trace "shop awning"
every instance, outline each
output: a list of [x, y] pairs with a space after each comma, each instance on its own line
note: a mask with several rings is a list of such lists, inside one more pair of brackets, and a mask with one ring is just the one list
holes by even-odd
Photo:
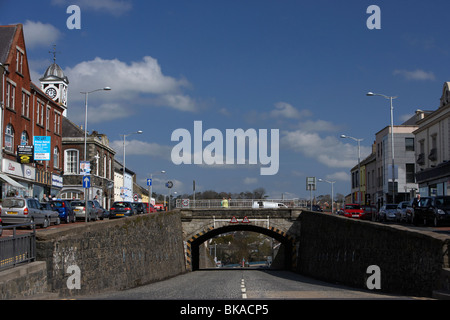
[[0, 179], [16, 188], [23, 189], [27, 189], [19, 183], [14, 180], [5, 174], [0, 173]]

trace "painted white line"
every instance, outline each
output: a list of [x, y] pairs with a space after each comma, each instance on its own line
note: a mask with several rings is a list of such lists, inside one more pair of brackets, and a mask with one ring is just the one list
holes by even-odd
[[247, 299], [246, 289], [245, 285], [245, 281], [243, 278], [241, 281], [241, 287], [242, 297], [243, 299]]

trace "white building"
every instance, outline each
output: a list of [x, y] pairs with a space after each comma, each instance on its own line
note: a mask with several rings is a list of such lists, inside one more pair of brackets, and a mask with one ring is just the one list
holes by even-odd
[[436, 110], [426, 115], [418, 110], [417, 115], [420, 119], [418, 123], [418, 129], [414, 131], [416, 142], [416, 180], [419, 186], [420, 196], [450, 195], [450, 82], [444, 83], [442, 96], [440, 102], [440, 107]]

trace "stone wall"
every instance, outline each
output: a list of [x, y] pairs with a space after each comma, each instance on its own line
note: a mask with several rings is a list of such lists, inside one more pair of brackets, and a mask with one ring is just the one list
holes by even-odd
[[46, 266], [44, 262], [33, 262], [17, 266], [0, 272], [0, 300], [15, 299], [22, 299], [31, 297], [42, 294], [47, 291], [47, 279]]
[[[50, 291], [59, 293], [62, 297], [91, 294], [108, 290], [122, 290], [165, 279], [185, 272], [185, 264], [180, 215], [176, 213], [160, 213], [149, 215], [141, 215], [121, 219], [100, 221], [42, 232], [37, 233], [37, 260], [46, 261], [48, 285]], [[76, 266], [80, 272], [80, 289], [75, 288], [69, 289], [67, 284], [69, 279], [69, 286], [77, 283], [76, 279], [77, 273], [71, 266]]]
[[381, 283], [381, 291], [406, 295], [425, 296], [431, 296], [434, 289], [439, 286], [438, 282], [442, 268], [449, 266], [449, 237], [435, 232], [418, 231], [399, 225], [386, 225], [369, 221], [362, 221], [329, 214], [315, 213], [304, 211], [299, 218], [301, 222], [301, 235], [298, 243], [299, 249], [297, 264], [297, 272], [333, 283], [339, 283], [361, 288], [367, 289], [367, 279], [374, 273], [366, 271], [371, 264], [380, 267]]

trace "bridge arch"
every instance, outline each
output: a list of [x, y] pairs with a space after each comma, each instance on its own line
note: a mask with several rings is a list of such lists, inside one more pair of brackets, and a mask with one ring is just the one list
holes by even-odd
[[248, 231], [263, 234], [275, 239], [282, 244], [284, 260], [284, 269], [291, 269], [296, 260], [295, 239], [294, 239], [283, 231], [273, 227], [267, 228], [249, 224], [234, 224], [215, 228], [211, 227], [198, 233], [186, 241], [186, 259], [187, 269], [194, 271], [199, 269], [199, 249], [201, 244], [215, 236], [229, 232], [240, 231]]

